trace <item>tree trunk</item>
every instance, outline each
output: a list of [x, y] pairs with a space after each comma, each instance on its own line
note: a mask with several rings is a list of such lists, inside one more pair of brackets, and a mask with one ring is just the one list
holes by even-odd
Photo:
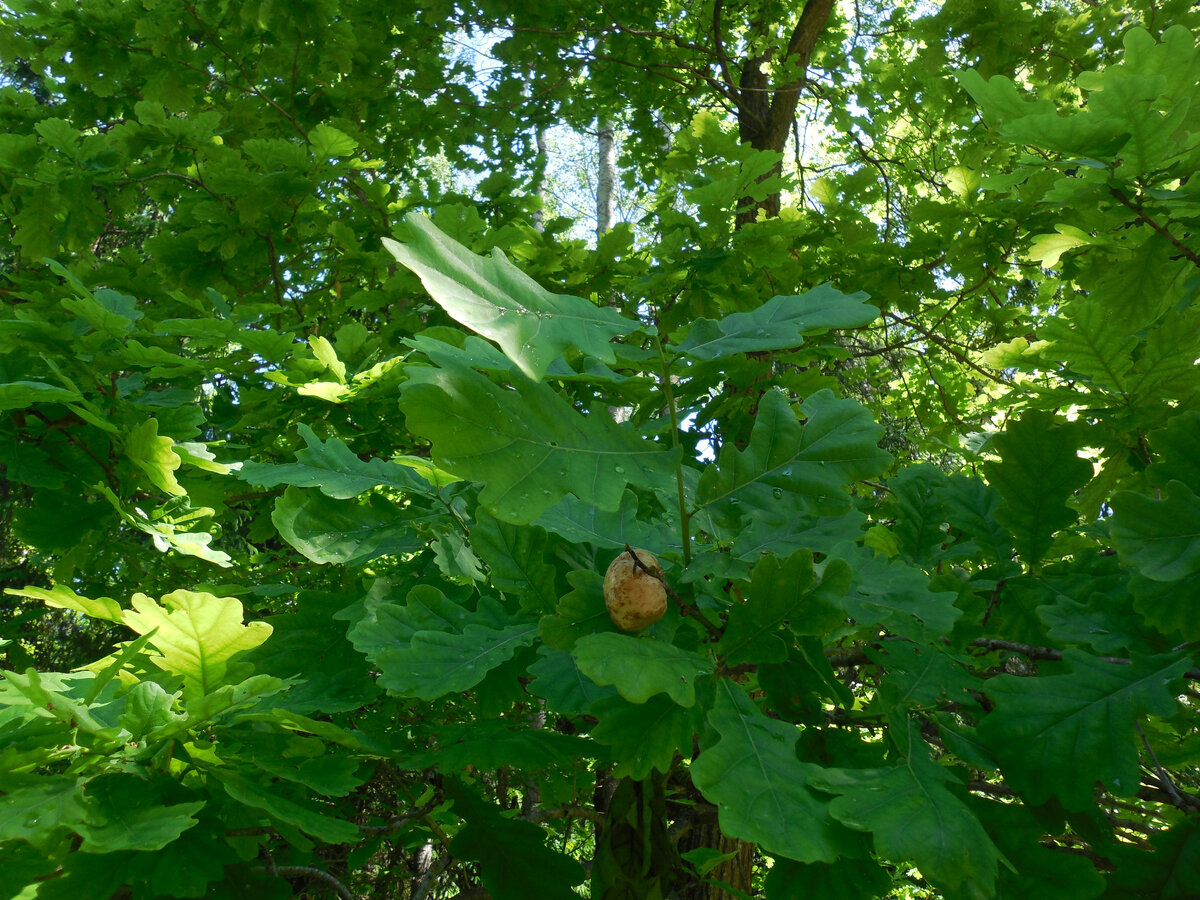
[[[720, 831], [715, 815], [695, 822], [679, 839], [678, 848], [681, 855], [693, 849], [710, 848], [722, 854], [736, 854], [719, 864], [707, 874], [706, 878], [722, 882], [741, 893], [752, 894], [752, 882], [755, 845], [728, 837]], [[678, 900], [740, 900], [735, 895], [713, 884], [700, 880], [688, 882], [678, 892]]]
[[[796, 113], [800, 93], [807, 79], [807, 69], [818, 38], [826, 26], [834, 5], [834, 0], [808, 0], [783, 52], [781, 64], [798, 72], [793, 81], [773, 87], [764, 68], [775, 59], [776, 51], [774, 47], [744, 61], [736, 87], [737, 113], [740, 140], [758, 150], [783, 152]], [[736, 222], [738, 228], [757, 219], [760, 211], [767, 217], [776, 217], [780, 210], [780, 194], [774, 191], [759, 202], [747, 196], [740, 202]], [[729, 79], [721, 27], [721, 0], [717, 0], [714, 10], [714, 37], [718, 58]], [[761, 180], [782, 174], [782, 158]]]
[[538, 173], [536, 183], [536, 195], [540, 203], [539, 207], [532, 215], [532, 223], [535, 229], [540, 233], [544, 231], [544, 225], [546, 198], [545, 183], [545, 175], [548, 162], [548, 150], [544, 127], [538, 126], [535, 133], [537, 156]]
[[614, 200], [613, 195], [616, 176], [616, 156], [613, 126], [602, 118], [598, 123], [598, 153], [599, 157], [596, 200], [597, 238], [601, 238], [612, 226], [614, 215]]

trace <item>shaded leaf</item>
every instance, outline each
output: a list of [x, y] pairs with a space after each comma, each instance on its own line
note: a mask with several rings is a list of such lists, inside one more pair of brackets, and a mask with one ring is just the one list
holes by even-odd
[[617, 510], [627, 483], [672, 491], [676, 453], [640, 438], [605, 415], [581, 415], [547, 385], [516, 378], [509, 391], [472, 370], [457, 366], [449, 368], [410, 367], [400, 403], [411, 429], [432, 440], [434, 460], [444, 469], [485, 484], [479, 501], [499, 519], [515, 524], [529, 524], [569, 493], [604, 510]]
[[952, 789], [960, 786], [950, 771], [931, 760], [910, 719], [894, 720], [889, 731], [907, 753], [894, 768], [865, 770], [829, 769], [814, 776], [811, 783], [819, 789], [840, 795], [829, 806], [831, 814], [848, 827], [872, 833], [876, 852], [892, 860], [912, 860], [927, 879], [951, 896], [988, 896], [993, 894], [1000, 853], [974, 815]]
[[1071, 668], [1070, 674], [1030, 678], [1002, 675], [988, 680], [983, 689], [995, 702], [995, 709], [982, 720], [978, 732], [1010, 782], [1033, 804], [1040, 805], [1056, 795], [1068, 809], [1085, 809], [1092, 801], [1095, 782], [1100, 781], [1119, 797], [1135, 794], [1140, 782], [1135, 722], [1143, 715], [1171, 716], [1176, 710], [1174, 683], [1190, 666], [1190, 660], [1167, 656], [1134, 658], [1132, 665], [1116, 665], [1076, 650], [1064, 650], [1064, 659]]
[[363, 462], [340, 439], [333, 437], [324, 442], [306, 425], [301, 423], [296, 428], [308, 446], [296, 452], [297, 464], [275, 465], [251, 462], [241, 463], [235, 474], [242, 480], [267, 487], [285, 484], [301, 487], [317, 487], [327, 496], [337, 499], [349, 499], [381, 485], [407, 493], [430, 493], [433, 487], [410, 466], [378, 459]]
[[857, 479], [878, 476], [892, 459], [876, 445], [883, 431], [864, 407], [854, 401], [835, 398], [832, 392], [825, 389], [809, 397], [799, 408], [807, 420], [801, 426], [782, 391], [770, 390], [762, 396], [748, 447], [743, 452], [731, 447], [722, 451], [715, 466], [707, 466], [699, 482], [698, 504], [745, 503], [756, 508], [769, 509], [776, 503], [775, 491], [790, 491], [825, 498], [846, 498], [842, 486]]
[[1154, 581], [1174, 582], [1200, 573], [1200, 498], [1186, 485], [1174, 480], [1167, 485], [1168, 497], [1156, 500], [1131, 491], [1117, 492], [1113, 498], [1114, 513], [1111, 522], [1112, 539], [1122, 561], [1134, 566], [1146, 577]]
[[777, 858], [768, 873], [765, 883], [767, 900], [872, 900], [886, 895], [892, 883], [888, 872], [871, 859], [838, 859], [829, 863], [819, 862], [801, 863], [785, 858]]
[[266, 814], [269, 820], [274, 820], [295, 828], [321, 841], [331, 844], [356, 843], [361, 837], [361, 832], [356, 824], [329, 816], [310, 807], [279, 795], [247, 780], [230, 769], [213, 768], [212, 772], [228, 795], [235, 801]]
[[542, 649], [542, 658], [528, 667], [528, 672], [535, 677], [529, 688], [531, 693], [545, 700], [549, 710], [568, 715], [581, 715], [587, 713], [594, 702], [603, 698], [615, 696], [617, 692], [613, 686], [599, 686], [580, 672], [572, 655], [567, 651]]
[[690, 756], [693, 735], [699, 731], [701, 721], [697, 707], [685, 708], [673, 702], [666, 695], [656, 694], [643, 703], [631, 703], [620, 697], [606, 697], [594, 703], [589, 713], [599, 720], [591, 730], [591, 737], [598, 742], [612, 748], [614, 763], [613, 776], [644, 780], [656, 769], [663, 774], [669, 773], [677, 751]]
[[282, 538], [311, 561], [324, 564], [359, 565], [380, 556], [413, 552], [423, 547], [424, 543], [413, 529], [409, 515], [383, 497], [375, 495], [365, 504], [330, 499], [323, 494], [290, 487], [276, 501], [271, 517]]
[[573, 900], [579, 896], [570, 888], [586, 879], [585, 872], [578, 862], [546, 847], [547, 831], [529, 822], [504, 817], [499, 809], [481, 800], [474, 792], [456, 784], [447, 785], [447, 794], [454, 799], [456, 812], [466, 819], [466, 825], [452, 840], [449, 850], [455, 857], [479, 862], [480, 879], [493, 900], [528, 900], [531, 896], [550, 900]]
[[845, 618], [837, 602], [850, 584], [850, 572], [843, 562], [835, 561], [827, 567], [819, 583], [813, 570], [811, 551], [802, 550], [782, 561], [772, 556], [763, 557], [754, 568], [746, 601], [731, 610], [718, 650], [733, 665], [749, 662], [781, 662], [787, 658], [789, 641], [779, 635], [780, 628], [799, 634], [825, 634]]
[[796, 726], [764, 716], [737, 685], [723, 679], [718, 685], [715, 705], [707, 720], [720, 735], [719, 743], [702, 751], [691, 767], [692, 780], [705, 798], [718, 806], [721, 829], [724, 835], [759, 844], [765, 851], [803, 862], [832, 862], [842, 856], [859, 856], [856, 839], [831, 817], [828, 804], [808, 787], [808, 779], [821, 772], [820, 767], [799, 761], [794, 748], [801, 732]]
[[489, 566], [489, 578], [492, 585], [499, 590], [514, 593], [519, 597], [522, 610], [538, 613], [554, 610], [558, 600], [555, 567], [545, 562], [547, 539], [546, 531], [535, 525], [518, 527], [501, 522], [480, 510], [470, 534], [471, 546]]
[[995, 438], [994, 444], [1001, 456], [1001, 462], [986, 462], [983, 467], [989, 481], [1004, 501], [995, 511], [995, 519], [1012, 533], [1017, 551], [1031, 567], [1036, 569], [1049, 550], [1054, 535], [1058, 530], [1074, 524], [1079, 514], [1067, 506], [1067, 499], [1091, 477], [1092, 465], [1075, 454], [1081, 438], [1077, 429], [1057, 422], [1053, 413], [1030, 411]]
[[621, 696], [633, 703], [643, 703], [656, 694], [665, 693], [680, 706], [690, 707], [696, 703], [695, 683], [698, 678], [713, 671], [713, 662], [697, 654], [654, 639], [614, 633], [585, 635], [577, 640], [572, 651], [580, 670], [598, 685], [615, 685]]
[[673, 349], [699, 360], [706, 361], [743, 353], [796, 348], [802, 344], [804, 335], [836, 328], [856, 328], [871, 324], [879, 315], [879, 309], [866, 304], [867, 294], [860, 292], [846, 296], [826, 283], [798, 296], [775, 296], [751, 312], [732, 313], [719, 320], [700, 318], [692, 326], [685, 340]]
[[203, 800], [167, 805], [157, 791], [149, 790], [143, 779], [124, 776], [107, 776], [90, 781], [87, 788], [88, 819], [86, 825], [76, 829], [83, 838], [80, 850], [86, 853], [103, 854], [123, 850], [156, 851], [172, 843], [185, 831], [195, 826], [198, 821], [192, 817], [207, 804]]

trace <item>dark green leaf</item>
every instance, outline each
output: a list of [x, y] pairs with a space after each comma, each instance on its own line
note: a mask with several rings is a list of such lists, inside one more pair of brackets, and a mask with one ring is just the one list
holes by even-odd
[[803, 343], [803, 336], [833, 328], [856, 328], [871, 324], [879, 315], [879, 309], [866, 304], [867, 295], [861, 292], [846, 296], [827, 284], [822, 284], [801, 296], [775, 296], [752, 312], [731, 314], [718, 321], [702, 318], [693, 323], [686, 339], [673, 349], [696, 359], [706, 361], [744, 353], [796, 348]]
[[640, 439], [605, 415], [582, 415], [546, 385], [518, 378], [508, 391], [471, 370], [456, 366], [452, 368], [409, 367], [401, 404], [412, 430], [432, 439], [434, 457], [440, 467], [485, 484], [479, 500], [500, 520], [516, 524], [529, 524], [569, 493], [604, 510], [617, 510], [627, 483], [671, 491], [676, 453]]
[[711, 661], [700, 655], [651, 638], [612, 633], [586, 635], [576, 640], [572, 653], [580, 670], [598, 685], [615, 685], [621, 696], [633, 703], [643, 703], [656, 694], [665, 693], [679, 706], [690, 707], [696, 703], [695, 684], [700, 677], [711, 673], [714, 667]]
[[794, 748], [801, 732], [796, 726], [764, 716], [737, 685], [724, 680], [718, 685], [716, 703], [707, 720], [720, 735], [720, 742], [704, 750], [691, 766], [693, 780], [706, 799], [718, 806], [721, 829], [726, 835], [761, 845], [764, 850], [802, 862], [832, 862], [842, 856], [857, 856], [857, 843], [853, 836], [831, 818], [828, 804], [808, 788], [808, 780], [821, 772], [820, 767], [799, 761]]
[[1139, 785], [1139, 756], [1135, 722], [1144, 715], [1170, 716], [1176, 709], [1174, 682], [1190, 667], [1190, 660], [1167, 656], [1135, 658], [1131, 665], [1117, 665], [1072, 649], [1063, 652], [1072, 673], [1028, 679], [1004, 674], [988, 681], [984, 689], [995, 702], [995, 708], [982, 722], [978, 732], [1013, 785], [1030, 801], [1039, 805], [1056, 795], [1068, 809], [1083, 809], [1090, 805], [1097, 780], [1120, 797], [1135, 794]]

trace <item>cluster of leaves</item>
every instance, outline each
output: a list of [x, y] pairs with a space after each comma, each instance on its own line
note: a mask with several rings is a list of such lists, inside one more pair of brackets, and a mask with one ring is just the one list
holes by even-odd
[[[879, 60], [906, 43], [843, 44], [844, 58], [946, 104], [935, 135], [878, 102], [844, 130], [862, 160], [813, 184], [822, 206], [732, 228], [740, 202], [782, 186], [777, 154], [744, 145], [716, 113], [671, 104], [679, 130], [665, 155], [655, 122], [641, 127], [635, 153], [662, 153], [645, 223], [606, 234], [593, 251], [561, 238], [565, 221], [528, 222], [538, 200], [518, 184], [521, 93], [501, 77], [484, 104], [440, 45], [463, 15], [491, 24], [491, 5], [386, 12], [355, 2], [251, 6], [24, 2], [0, 54], [17, 61], [0, 93], [0, 212], [11, 229], [0, 245], [0, 461], [4, 474], [5, 671], [0, 686], [0, 896], [28, 898], [286, 897], [294, 887], [349, 895], [445, 896], [481, 883], [493, 898], [741, 896], [866, 898], [911, 889], [953, 898], [1189, 898], [1200, 881], [1200, 736], [1196, 716], [1200, 619], [1200, 376], [1198, 193], [1200, 52], [1184, 26], [1125, 29], [1120, 54], [1033, 100], [1001, 63], [1013, 39], [990, 43], [954, 83]], [[675, 596], [666, 617], [637, 636], [618, 631], [606, 616], [601, 573], [627, 545], [655, 552]], [[474, 205], [434, 190], [422, 158], [439, 152], [460, 166], [497, 165]], [[515, 66], [556, 40], [565, 67], [572, 23], [517, 20], [497, 53]], [[650, 35], [667, 54], [655, 77], [701, 65], [678, 3]], [[940, 34], [940, 64], [968, 15], [953, 4], [920, 23], [895, 10], [890, 24]], [[593, 115], [622, 90], [593, 45], [593, 104], [562, 105], [563, 116]], [[1095, 51], [1099, 14], [1060, 26], [1079, 70]], [[958, 129], [959, 160], [875, 153], [893, 140], [927, 148]], [[619, 3], [612, 54], [648, 31]], [[830, 90], [867, 93], [843, 65]]]

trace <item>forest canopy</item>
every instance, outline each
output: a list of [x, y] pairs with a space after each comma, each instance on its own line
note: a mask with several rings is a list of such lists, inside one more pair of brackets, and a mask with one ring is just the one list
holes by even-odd
[[1188, 900], [1200, 892], [1200, 182], [1200, 13], [1191, 2], [617, 0], [601, 3], [121, 0], [0, 0], [0, 863], [0, 900], [341, 897], [650, 900], [941, 898]]

